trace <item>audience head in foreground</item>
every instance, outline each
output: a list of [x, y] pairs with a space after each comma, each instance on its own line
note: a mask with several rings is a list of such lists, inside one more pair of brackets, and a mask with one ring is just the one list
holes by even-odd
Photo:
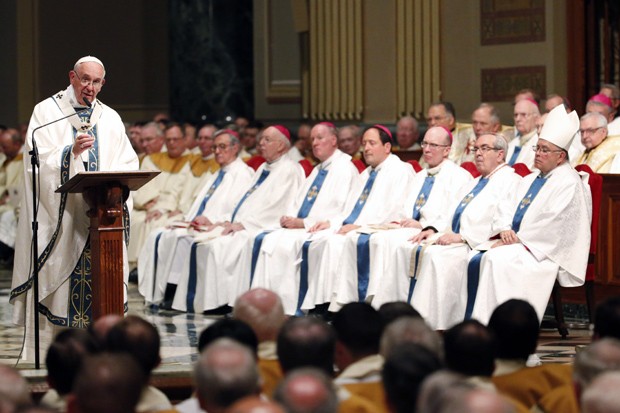
[[72, 393], [68, 400], [68, 413], [134, 413], [147, 376], [133, 358], [126, 354], [113, 354], [103, 353], [85, 359], [76, 378]]
[[211, 343], [201, 354], [195, 366], [194, 374], [197, 395], [201, 408], [210, 413], [222, 413], [235, 402], [247, 396], [260, 394], [260, 381], [258, 369], [255, 358], [249, 348], [230, 339], [222, 338]]
[[413, 411], [413, 406], [415, 406], [418, 398], [419, 391], [425, 378], [442, 368], [442, 364], [437, 356], [431, 351], [425, 347], [411, 343], [404, 343], [392, 349], [386, 359], [382, 373], [382, 378], [386, 396], [387, 404], [392, 412], [397, 413], [405, 413]]
[[338, 399], [336, 390], [332, 382], [330, 377], [320, 370], [312, 368], [297, 369], [286, 375], [277, 388], [274, 394], [274, 400], [283, 405], [287, 413], [336, 413], [338, 410]]
[[272, 341], [276, 340], [278, 333], [286, 318], [280, 297], [275, 293], [269, 290], [262, 288], [255, 288], [243, 294], [237, 298], [233, 311], [233, 317], [247, 323], [254, 330], [259, 342]]

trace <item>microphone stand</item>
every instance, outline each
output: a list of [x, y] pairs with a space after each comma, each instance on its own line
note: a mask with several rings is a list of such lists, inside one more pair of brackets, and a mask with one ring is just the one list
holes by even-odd
[[31, 136], [32, 146], [32, 150], [28, 152], [31, 157], [32, 173], [32, 208], [33, 214], [32, 229], [33, 233], [32, 248], [33, 271], [32, 275], [33, 283], [34, 307], [34, 333], [35, 369], [40, 369], [40, 361], [39, 322], [39, 284], [38, 245], [38, 221], [37, 217], [38, 213], [37, 202], [37, 168], [40, 168], [39, 155], [35, 138], [35, 134], [38, 130], [88, 110], [92, 105], [84, 99], [87, 107], [79, 110], [71, 114], [37, 127], [33, 131]]

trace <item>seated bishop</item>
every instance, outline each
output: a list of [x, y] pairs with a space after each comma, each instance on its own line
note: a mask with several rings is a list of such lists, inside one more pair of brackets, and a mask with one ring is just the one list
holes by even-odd
[[302, 247], [315, 234], [312, 230], [315, 224], [343, 214], [349, 192], [356, 184], [359, 179], [359, 172], [351, 161], [351, 157], [338, 149], [338, 132], [334, 125], [325, 121], [314, 126], [311, 131], [311, 138], [313, 154], [320, 162], [305, 181], [285, 216], [280, 219], [281, 230], [262, 232], [246, 246], [252, 250], [251, 263], [240, 259], [238, 274], [248, 274], [248, 279], [240, 284], [241, 289], [247, 289], [251, 282], [252, 288], [263, 287], [276, 292], [282, 299], [285, 311], [289, 316], [297, 313], [301, 304], [300, 299], [305, 293], [307, 286], [307, 271], [300, 271], [300, 263], [298, 256], [303, 259], [303, 249], [307, 253], [307, 249]]
[[409, 258], [396, 267], [403, 270], [392, 275], [400, 279], [394, 283], [402, 294], [400, 298], [407, 299], [416, 308], [431, 327], [437, 330], [446, 330], [464, 319], [465, 310], [459, 307], [460, 297], [467, 289], [467, 263], [471, 249], [488, 240], [492, 234], [492, 224], [498, 213], [498, 204], [511, 200], [521, 179], [504, 161], [508, 142], [503, 135], [487, 133], [477, 138], [472, 151], [475, 155], [475, 165], [481, 175], [461, 188], [457, 200], [451, 207], [451, 213], [447, 222], [431, 225], [413, 238], [410, 245], [401, 245], [398, 257]]
[[[451, 150], [452, 136], [448, 130], [440, 125], [429, 129], [425, 135], [422, 143], [424, 164], [428, 166], [416, 175], [411, 185], [400, 189], [406, 196], [396, 220], [390, 225], [378, 228], [366, 228], [357, 238], [347, 237], [343, 244], [343, 248], [333, 272], [330, 276], [337, 279], [331, 305], [331, 310], [337, 310], [341, 305], [354, 301], [373, 301], [383, 302], [406, 299], [393, 288], [395, 280], [408, 272], [400, 274], [391, 271], [394, 267], [393, 262], [401, 257], [395, 255], [395, 247], [403, 243], [410, 244], [407, 240], [420, 232], [423, 228], [433, 224], [443, 228], [442, 222], [447, 220], [449, 206], [456, 201], [457, 195], [463, 186], [472, 180], [471, 174], [447, 158]], [[391, 294], [391, 298], [385, 298]]]
[[214, 141], [215, 158], [220, 168], [217, 174], [207, 174], [205, 180], [198, 189], [196, 199], [185, 215], [183, 220], [152, 232], [141, 251], [138, 262], [139, 291], [148, 303], [159, 304], [163, 299], [168, 284], [176, 285], [181, 272], [172, 270], [183, 266], [180, 260], [188, 256], [194, 233], [200, 233], [200, 230], [214, 223], [228, 220], [234, 208], [250, 185], [254, 173], [253, 169], [246, 165], [238, 155], [241, 148], [237, 132], [227, 129], [216, 132]]
[[171, 308], [181, 311], [202, 312], [226, 305], [234, 305], [239, 290], [238, 283], [248, 278], [235, 272], [237, 260], [249, 259], [242, 254], [252, 254], [245, 247], [247, 243], [263, 230], [279, 228], [281, 219], [305, 179], [303, 170], [299, 164], [291, 160], [286, 154], [290, 148], [290, 132], [280, 124], [266, 128], [259, 142], [260, 151], [266, 160], [255, 173], [252, 183], [233, 210], [229, 220], [217, 223], [206, 231], [195, 236], [187, 255], [176, 253], [182, 264], [181, 274]]
[[361, 174], [357, 187], [352, 190], [347, 201], [344, 214], [319, 223], [311, 230], [316, 232], [311, 243], [307, 247], [307, 258], [301, 263], [303, 271], [308, 271], [308, 287], [301, 309], [308, 310], [330, 301], [336, 277], [336, 270], [347, 238], [357, 239], [359, 235], [356, 230], [363, 225], [380, 224], [395, 219], [402, 208], [405, 196], [405, 189], [409, 187], [415, 174], [412, 167], [391, 153], [391, 148], [394, 141], [388, 129], [381, 125], [375, 125], [366, 129], [362, 138], [365, 162], [370, 166]]
[[535, 166], [539, 171], [524, 177], [517, 188], [515, 202], [507, 202], [500, 205], [500, 211], [493, 230], [499, 234], [499, 239], [479, 246], [468, 264], [468, 283], [471, 287], [461, 298], [472, 307], [470, 316], [486, 324], [495, 308], [501, 303], [514, 298], [527, 301], [535, 308], [538, 318], [542, 320], [555, 280], [567, 287], [582, 285], [584, 281], [590, 245], [591, 198], [589, 188], [582, 178], [568, 163], [567, 152], [579, 128], [579, 119], [574, 111], [568, 114], [561, 105], [550, 112], [542, 128], [535, 152]]

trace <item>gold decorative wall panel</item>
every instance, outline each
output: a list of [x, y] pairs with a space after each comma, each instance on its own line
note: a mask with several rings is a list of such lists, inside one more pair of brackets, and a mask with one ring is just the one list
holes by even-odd
[[511, 101], [519, 90], [526, 88], [532, 89], [541, 96], [545, 95], [546, 87], [546, 66], [525, 66], [523, 67], [513, 67], [494, 69], [481, 69], [481, 100], [485, 102], [492, 102]]
[[434, 101], [440, 99], [440, 35], [439, 2], [431, 0], [396, 0], [396, 37], [397, 53], [396, 60], [397, 92], [397, 116], [410, 115], [422, 118], [427, 106]]
[[363, 48], [362, 27], [362, 0], [310, 0], [308, 4], [309, 10], [309, 45], [310, 51], [308, 84], [309, 95], [308, 99], [303, 99], [303, 112], [307, 117], [317, 120], [361, 120], [363, 116], [362, 52]]
[[480, 29], [481, 45], [496, 45], [545, 41], [545, 0], [480, 0], [480, 16], [481, 20]]

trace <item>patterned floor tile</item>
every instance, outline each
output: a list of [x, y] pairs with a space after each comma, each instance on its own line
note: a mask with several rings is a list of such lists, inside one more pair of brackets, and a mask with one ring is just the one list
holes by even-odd
[[[190, 371], [193, 363], [197, 357], [197, 352], [196, 348], [200, 332], [220, 317], [206, 316], [199, 314], [188, 314], [171, 311], [153, 311], [145, 306], [135, 284], [130, 284], [129, 295], [129, 313], [139, 315], [156, 325], [161, 336], [161, 348], [162, 364], [157, 370], [164, 371]], [[19, 356], [23, 341], [23, 328], [15, 326], [11, 323], [12, 306], [7, 302], [10, 290], [10, 272], [0, 270], [0, 363], [15, 364]], [[545, 330], [541, 331], [537, 354], [544, 363], [569, 363], [573, 360], [576, 346], [590, 343], [590, 332], [586, 330], [578, 330], [572, 329], [568, 338], [563, 341], [556, 330]], [[27, 366], [20, 363], [22, 368]]]

